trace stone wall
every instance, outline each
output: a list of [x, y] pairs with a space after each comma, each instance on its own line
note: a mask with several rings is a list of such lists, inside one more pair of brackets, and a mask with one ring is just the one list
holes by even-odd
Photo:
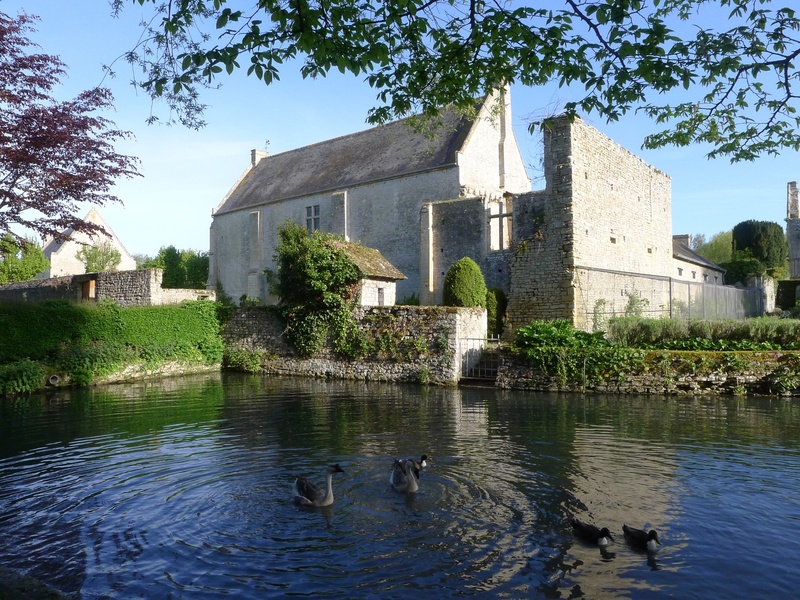
[[560, 383], [556, 377], [544, 374], [523, 360], [507, 352], [501, 358], [496, 384], [498, 388], [535, 391], [646, 395], [800, 395], [799, 379], [796, 373], [797, 353], [784, 352], [750, 352], [750, 360], [746, 360], [743, 353], [737, 353], [743, 365], [734, 370], [722, 369], [705, 372], [701, 370], [689, 371], [672, 368], [649, 369], [638, 373], [629, 373], [617, 380], [590, 384], [578, 381]]
[[430, 246], [430, 251], [421, 259], [430, 261], [424, 270], [429, 273], [428, 283], [424, 287], [426, 293], [420, 296], [421, 303], [432, 305], [442, 304], [443, 283], [446, 273], [455, 262], [465, 257], [473, 259], [484, 271], [482, 263], [486, 253], [485, 230], [486, 212], [485, 201], [480, 196], [432, 203], [427, 208], [431, 214], [425, 221], [428, 226], [421, 228], [422, 243], [423, 247]]
[[359, 290], [360, 304], [363, 306], [391, 306], [395, 304], [396, 300], [396, 281], [362, 278], [359, 283], [360, 291]]
[[38, 280], [10, 283], [0, 285], [0, 301], [11, 302], [36, 302], [46, 300], [60, 300], [79, 301], [81, 297], [81, 289], [80, 276], [64, 276]]
[[800, 279], [800, 190], [796, 181], [792, 181], [787, 184], [787, 202], [786, 233], [788, 245], [788, 256], [790, 272], [789, 277], [792, 279]]
[[459, 380], [461, 369], [461, 339], [486, 338], [486, 313], [484, 309], [441, 307], [395, 306], [390, 307], [361, 307], [354, 312], [359, 329], [375, 342], [376, 350], [362, 359], [349, 359], [335, 355], [330, 347], [325, 347], [313, 358], [302, 358], [282, 337], [283, 324], [275, 310], [269, 307], [243, 307], [235, 309], [231, 319], [224, 325], [222, 333], [228, 351], [262, 352], [261, 370], [268, 374], [346, 379], [454, 384]]
[[98, 273], [96, 281], [96, 297], [97, 301], [106, 299], [111, 300], [121, 306], [144, 306], [155, 304], [152, 300], [160, 289], [162, 274], [161, 269], [144, 269], [131, 271], [106, 272]]
[[[508, 311], [512, 328], [540, 319], [566, 318], [581, 328], [588, 328], [587, 315], [592, 313], [595, 303], [602, 299], [613, 303], [631, 287], [630, 281], [602, 291], [611, 295], [604, 299], [597, 290], [587, 294], [580, 281], [582, 269], [613, 272], [634, 277], [641, 275], [668, 278], [672, 268], [671, 204], [670, 178], [578, 119], [571, 123], [565, 117], [554, 120], [545, 131], [544, 168], [546, 189], [514, 197], [514, 254], [510, 266], [511, 286]], [[652, 298], [651, 306], [664, 305], [666, 298]]]
[[177, 304], [185, 300], [196, 300], [200, 299], [215, 300], [215, 292], [207, 290], [169, 289], [161, 289], [163, 273], [162, 269], [141, 269], [125, 271], [114, 271], [67, 276], [0, 285], [0, 300], [5, 301], [27, 302], [59, 299], [75, 301], [87, 300], [92, 301], [111, 300], [121, 306], [148, 306], [170, 304]]

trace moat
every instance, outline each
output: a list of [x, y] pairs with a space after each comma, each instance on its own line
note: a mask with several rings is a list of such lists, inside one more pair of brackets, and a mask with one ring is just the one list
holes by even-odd
[[[496, 597], [683, 598], [788, 596], [800, 583], [800, 574], [793, 566], [800, 542], [784, 532], [796, 528], [800, 506], [800, 404], [798, 399], [582, 395], [281, 378], [214, 373], [85, 389], [67, 389], [0, 403], [0, 565], [28, 574], [77, 597], [260, 597], [319, 594], [329, 597]], [[322, 484], [324, 467], [335, 461], [346, 471], [333, 481], [336, 500], [331, 508], [306, 510], [291, 504], [293, 477], [302, 473]], [[417, 495], [400, 495], [388, 486], [393, 457], [430, 455]], [[604, 552], [575, 539], [568, 524], [572, 516], [609, 527], [617, 540]], [[625, 545], [621, 524], [656, 527], [664, 545], [651, 557]]]

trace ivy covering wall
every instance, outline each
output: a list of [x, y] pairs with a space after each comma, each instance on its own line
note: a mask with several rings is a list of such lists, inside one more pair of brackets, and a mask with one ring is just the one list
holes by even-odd
[[67, 378], [74, 384], [89, 385], [99, 377], [131, 364], [155, 365], [164, 361], [181, 361], [202, 364], [220, 363], [223, 351], [215, 302], [191, 301], [179, 305], [123, 308], [111, 302], [95, 304], [77, 304], [65, 301], [47, 301], [38, 303], [0, 303], [0, 394], [30, 391], [44, 386], [46, 378], [52, 375]]

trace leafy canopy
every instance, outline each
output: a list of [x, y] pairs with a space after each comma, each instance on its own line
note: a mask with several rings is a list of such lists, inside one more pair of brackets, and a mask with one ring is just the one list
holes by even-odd
[[[731, 261], [732, 257], [732, 232], [730, 231], [716, 233], [707, 243], [703, 238], [693, 249], [701, 256], [718, 265]], [[703, 236], [696, 236], [699, 238]]]
[[163, 268], [162, 287], [169, 289], [205, 289], [209, 274], [209, 257], [207, 252], [200, 252], [193, 250], [179, 250], [171, 245], [166, 247], [161, 247], [155, 258], [147, 258], [141, 263], [141, 268]]
[[6, 233], [0, 239], [0, 284], [31, 280], [49, 267], [50, 263], [45, 256], [42, 248], [34, 240], [26, 239], [21, 243], [10, 234]]
[[117, 270], [121, 262], [122, 258], [121, 252], [116, 248], [109, 239], [103, 239], [95, 244], [82, 246], [75, 255], [84, 265], [87, 273], [94, 273]]
[[58, 102], [50, 95], [64, 74], [64, 66], [57, 57], [28, 51], [34, 46], [27, 36], [33, 29], [31, 25], [35, 18], [23, 14], [13, 18], [0, 11], [0, 233], [10, 233], [21, 245], [25, 240], [16, 232], [23, 228], [44, 237], [62, 239], [64, 230], [92, 235], [105, 232], [101, 226], [75, 216], [80, 202], [102, 206], [109, 202], [120, 202], [109, 191], [117, 178], [137, 176], [136, 159], [114, 152], [114, 142], [128, 137], [129, 133], [113, 129], [111, 122], [97, 115], [97, 111], [112, 108], [112, 96], [107, 89], [98, 88], [82, 92], [74, 100]]
[[546, 2], [488, 2], [484, 0], [302, 0], [294, 3], [277, 0], [172, 0], [109, 0], [117, 13], [128, 4], [153, 5], [140, 44], [126, 55], [126, 60], [144, 69], [141, 84], [155, 97], [164, 96], [180, 122], [192, 127], [202, 126], [203, 105], [198, 102], [198, 89], [216, 84], [218, 76], [241, 69], [269, 84], [278, 80], [287, 63], [298, 64], [303, 77], [324, 76], [333, 70], [362, 77], [376, 90], [377, 106], [370, 111], [369, 122], [379, 123], [416, 113], [432, 114], [445, 105], [468, 107], [474, 99], [503, 84], [535, 86], [554, 83], [577, 95], [563, 106], [569, 115], [594, 112], [612, 121], [632, 110], [641, 110], [666, 128], [645, 138], [644, 145], [650, 148], [699, 142], [709, 144], [709, 156], [725, 155], [734, 160], [749, 160], [787, 148], [800, 149], [797, 97], [800, 20], [789, 0], [569, 0]]
[[743, 251], [749, 251], [752, 256], [759, 261], [770, 271], [783, 266], [788, 258], [788, 244], [783, 229], [780, 224], [773, 222], [753, 220], [739, 222], [732, 230], [732, 248], [734, 255]]

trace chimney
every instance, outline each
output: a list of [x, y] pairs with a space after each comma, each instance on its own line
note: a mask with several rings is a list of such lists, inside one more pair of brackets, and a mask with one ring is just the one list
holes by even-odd
[[268, 157], [268, 152], [264, 150], [252, 149], [251, 152], [251, 166], [254, 167], [264, 158]]
[[691, 234], [681, 234], [679, 235], [673, 235], [673, 239], [686, 248], [691, 249]]

